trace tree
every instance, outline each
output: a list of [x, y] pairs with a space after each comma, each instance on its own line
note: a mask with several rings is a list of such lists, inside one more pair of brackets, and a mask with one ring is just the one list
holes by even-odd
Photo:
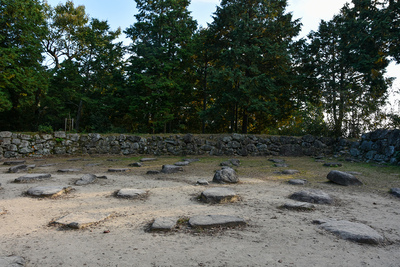
[[249, 128], [255, 132], [259, 132], [268, 125], [272, 125], [289, 116], [294, 106], [293, 92], [291, 88], [291, 60], [289, 51], [292, 40], [298, 33], [300, 29], [299, 21], [293, 21], [291, 13], [284, 13], [287, 5], [287, 0], [223, 0], [214, 15], [214, 20], [210, 26], [210, 30], [215, 40], [215, 48], [217, 55], [215, 62], [215, 67], [211, 76], [213, 101], [207, 112], [208, 116], [214, 114], [220, 116], [219, 121], [231, 121], [230, 131], [237, 131], [241, 123], [242, 133], [247, 133]]
[[44, 37], [46, 33], [46, 26], [44, 12], [44, 8], [40, 1], [32, 0], [2, 0], [0, 3], [0, 128], [12, 130], [31, 130], [35, 125], [41, 97], [46, 91], [47, 87], [47, 82], [45, 70], [41, 64], [43, 62], [41, 41]]
[[137, 124], [137, 131], [148, 132], [162, 132], [180, 131], [188, 103], [190, 102], [192, 84], [191, 80], [192, 65], [188, 45], [196, 28], [196, 23], [192, 18], [187, 8], [189, 4], [189, 0], [135, 0], [140, 14], [135, 15], [137, 22], [124, 31], [133, 42], [130, 47], [130, 55], [128, 73], [130, 84], [130, 111]]

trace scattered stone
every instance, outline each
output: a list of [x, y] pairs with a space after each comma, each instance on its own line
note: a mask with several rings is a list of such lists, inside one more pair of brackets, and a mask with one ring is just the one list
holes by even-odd
[[7, 165], [18, 165], [25, 164], [26, 161], [24, 160], [9, 160], [11, 161], [6, 161], [2, 164]]
[[131, 169], [127, 168], [112, 168], [108, 169], [108, 172], [127, 172]]
[[200, 228], [209, 228], [222, 226], [225, 227], [231, 227], [242, 226], [246, 225], [246, 223], [244, 219], [235, 216], [223, 215], [201, 215], [197, 216], [194, 216], [189, 219], [189, 223], [191, 227]]
[[234, 202], [238, 200], [238, 197], [236, 193], [233, 189], [224, 187], [214, 187], [216, 188], [211, 188], [206, 190], [202, 192], [200, 197], [203, 202], [210, 203], [227, 203]]
[[353, 175], [346, 172], [339, 171], [335, 170], [332, 170], [332, 172], [331, 170], [327, 176], [327, 179], [337, 184], [345, 186], [358, 185], [360, 185], [364, 184]]
[[123, 188], [125, 189], [121, 189], [118, 191], [117, 192], [115, 196], [117, 197], [126, 198], [139, 198], [144, 196], [148, 193], [144, 190], [138, 189], [127, 188]]
[[190, 162], [186, 161], [181, 161], [183, 162], [177, 162], [173, 164], [176, 166], [186, 166], [190, 164]]
[[127, 166], [134, 167], [142, 167], [142, 164], [139, 162], [134, 162], [136, 163], [132, 163]]
[[26, 266], [26, 262], [25, 259], [19, 256], [4, 256], [6, 257], [0, 256], [0, 266], [5, 267], [21, 267]]
[[196, 185], [209, 185], [209, 182], [207, 180], [203, 179], [199, 179], [198, 181], [197, 179]]
[[281, 174], [288, 175], [293, 175], [301, 172], [297, 171], [299, 170], [285, 170], [281, 171]]
[[162, 168], [161, 172], [164, 173], [168, 174], [172, 173], [176, 173], [184, 170], [183, 169], [181, 166], [169, 165], [163, 165]]
[[158, 159], [154, 158], [144, 158], [140, 159], [140, 163], [141, 162], [155, 161]]
[[168, 231], [172, 230], [176, 226], [178, 219], [177, 217], [161, 217], [155, 219], [151, 226], [151, 231]]
[[370, 227], [364, 224], [351, 222], [343, 220], [335, 221], [337, 220], [330, 220], [326, 221], [322, 220], [317, 220], [313, 222], [321, 225], [319, 226], [325, 230], [337, 235], [343, 239], [352, 241], [360, 243], [373, 244], [379, 244], [383, 242], [384, 238], [376, 231]]
[[160, 173], [160, 171], [154, 170], [150, 170], [145, 173], [148, 175], [155, 175]]
[[26, 174], [26, 175], [19, 177], [14, 180], [14, 182], [19, 183], [26, 183], [35, 181], [40, 180], [47, 179], [51, 178], [51, 174]]
[[274, 167], [279, 167], [284, 168], [285, 167], [289, 167], [289, 165], [285, 163], [276, 163], [275, 162]]
[[38, 186], [36, 187], [35, 187], [28, 189], [27, 194], [32, 196], [39, 197], [52, 197], [59, 196], [59, 195], [67, 193], [72, 190], [72, 188], [67, 186]]
[[60, 172], [65, 173], [70, 172], [78, 172], [82, 170], [80, 169], [61, 169], [57, 171]]
[[320, 190], [314, 189], [307, 189], [309, 190], [304, 190], [293, 193], [289, 198], [294, 200], [311, 203], [320, 204], [331, 204], [333, 203], [333, 199], [326, 193]]
[[400, 188], [391, 188], [390, 193], [397, 197], [400, 197]]
[[96, 180], [97, 176], [92, 174], [87, 174], [83, 175], [80, 179], [75, 182], [75, 185], [85, 185], [93, 183]]
[[267, 159], [270, 161], [274, 163], [283, 163], [286, 161], [282, 159]]
[[86, 213], [80, 212], [82, 213], [72, 213], [62, 217], [53, 222], [52, 223], [76, 229], [81, 229], [88, 226], [92, 224], [98, 223], [105, 220], [111, 216], [111, 214], [109, 213]]
[[291, 210], [304, 211], [308, 211], [315, 210], [315, 205], [314, 205], [310, 203], [300, 202], [287, 202], [281, 207], [283, 208]]
[[26, 170], [28, 166], [24, 164], [20, 165], [15, 165], [9, 168], [8, 173], [16, 173], [20, 171]]
[[229, 167], [225, 167], [220, 170], [216, 171], [216, 172], [213, 178], [213, 182], [220, 183], [238, 183], [239, 181], [238, 175], [237, 174], [235, 170]]
[[324, 163], [323, 166], [328, 167], [340, 167], [343, 165], [341, 163], [329, 162], [328, 163]]
[[296, 185], [304, 185], [308, 183], [308, 181], [304, 179], [292, 179], [288, 181], [289, 184]]
[[201, 160], [197, 159], [185, 158], [187, 159], [183, 159], [183, 161], [186, 161], [190, 163], [199, 161]]
[[37, 167], [49, 167], [57, 165], [57, 163], [52, 163], [50, 164], [44, 164]]
[[98, 179], [108, 179], [107, 176], [97, 176]]

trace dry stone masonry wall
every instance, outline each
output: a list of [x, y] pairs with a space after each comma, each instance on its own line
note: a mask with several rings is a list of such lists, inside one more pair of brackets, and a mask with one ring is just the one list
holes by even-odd
[[97, 133], [85, 134], [70, 134], [60, 131], [53, 134], [24, 134], [5, 131], [0, 132], [0, 157], [8, 158], [31, 157], [38, 157], [48, 155], [106, 154], [135, 155], [139, 154], [154, 155], [174, 155], [178, 156], [191, 155], [240, 156], [325, 156], [337, 154], [355, 159], [382, 162], [388, 162], [398, 165], [400, 156], [400, 130], [379, 130], [371, 133], [364, 134], [360, 141], [351, 141], [344, 139], [337, 139], [326, 137], [318, 137], [307, 135], [302, 137], [280, 136], [267, 136], [232, 134], [226, 135], [191, 135], [193, 134], [162, 136], [158, 135], [147, 137], [132, 135], [102, 135]]

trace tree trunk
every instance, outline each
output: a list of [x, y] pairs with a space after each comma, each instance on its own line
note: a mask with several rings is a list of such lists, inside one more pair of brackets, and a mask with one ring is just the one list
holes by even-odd
[[248, 132], [248, 116], [246, 108], [244, 108], [243, 111], [243, 117], [242, 130], [242, 134], [247, 134]]

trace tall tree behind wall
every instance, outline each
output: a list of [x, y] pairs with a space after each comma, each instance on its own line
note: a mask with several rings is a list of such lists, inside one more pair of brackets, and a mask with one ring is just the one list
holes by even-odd
[[192, 18], [187, 8], [190, 2], [186, 0], [135, 0], [139, 13], [135, 16], [138, 21], [124, 32], [133, 42], [130, 47], [130, 65], [128, 69], [130, 96], [130, 108], [132, 116], [136, 123], [136, 130], [140, 132], [162, 132], [181, 131], [184, 117], [190, 101], [192, 85], [191, 80], [192, 65], [188, 45], [196, 28], [197, 23]]
[[44, 8], [40, 1], [32, 0], [2, 0], [0, 3], [0, 129], [6, 130], [32, 130], [36, 125], [41, 96], [47, 91], [47, 78], [44, 67], [40, 64], [43, 62], [41, 41], [44, 37], [47, 29], [45, 21]]

